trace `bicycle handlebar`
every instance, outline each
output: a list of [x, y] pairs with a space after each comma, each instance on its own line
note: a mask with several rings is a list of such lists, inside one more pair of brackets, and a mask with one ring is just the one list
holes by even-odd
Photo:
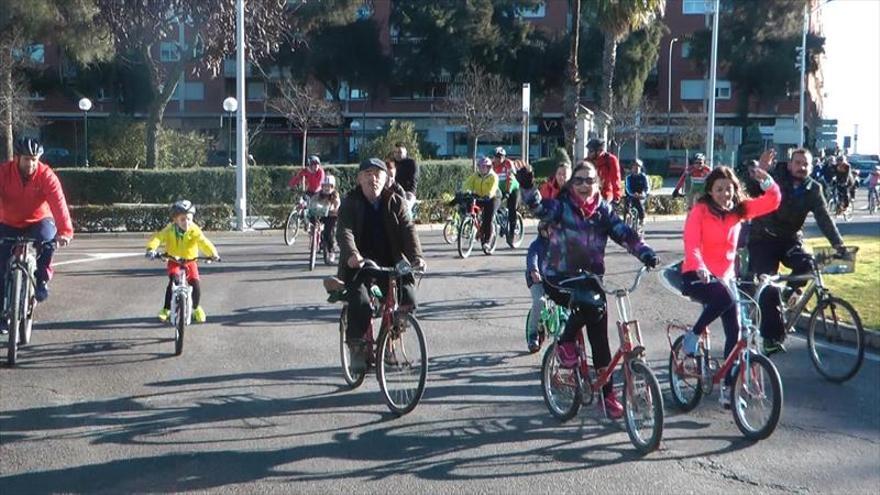
[[14, 237], [4, 237], [0, 238], [0, 243], [16, 244], [24, 242], [30, 244], [58, 244], [57, 238], [47, 241], [27, 236], [16, 236]]
[[375, 261], [368, 259], [364, 259], [361, 266], [358, 271], [358, 276], [360, 272], [385, 273], [389, 273], [396, 277], [402, 277], [410, 274], [417, 275], [424, 275], [425, 271], [422, 269], [416, 270], [410, 263], [405, 260], [401, 260], [394, 267], [385, 267], [378, 265]]
[[578, 281], [591, 279], [595, 281], [603, 292], [610, 295], [622, 290], [627, 294], [633, 293], [640, 284], [640, 282], [645, 272], [648, 271], [648, 267], [643, 265], [637, 272], [633, 285], [628, 289], [623, 288], [619, 289], [609, 289], [605, 286], [600, 277], [592, 273], [582, 271], [580, 275], [560, 281], [558, 285], [562, 286], [569, 283]]
[[204, 261], [210, 263], [216, 261], [220, 261], [219, 256], [216, 260], [211, 257], [206, 257], [198, 256], [194, 258], [182, 258], [170, 255], [166, 253], [158, 253], [152, 258], [162, 261], [173, 261], [179, 264], [182, 264], [193, 261]]

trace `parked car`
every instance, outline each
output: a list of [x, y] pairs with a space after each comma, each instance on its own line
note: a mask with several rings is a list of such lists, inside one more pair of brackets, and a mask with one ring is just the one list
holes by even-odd
[[853, 169], [858, 171], [860, 185], [864, 185], [870, 173], [874, 170], [876, 166], [880, 165], [880, 156], [876, 155], [850, 155], [848, 158], [849, 163]]
[[66, 148], [54, 147], [45, 148], [41, 161], [55, 167], [64, 166], [76, 166], [75, 157]]

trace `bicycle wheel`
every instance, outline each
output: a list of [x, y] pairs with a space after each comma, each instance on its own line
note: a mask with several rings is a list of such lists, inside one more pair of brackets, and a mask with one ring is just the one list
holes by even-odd
[[443, 229], [443, 238], [446, 244], [452, 244], [456, 239], [458, 232], [457, 223], [454, 218], [449, 218], [446, 222]]
[[576, 369], [570, 369], [562, 367], [557, 352], [557, 344], [555, 343], [548, 347], [542, 363], [541, 376], [542, 394], [546, 405], [552, 415], [561, 421], [567, 421], [576, 415], [581, 405], [582, 399], [582, 392], [578, 378]]
[[[768, 358], [755, 352], [749, 352], [747, 359], [749, 363], [748, 370], [737, 370], [735, 374], [735, 382], [731, 391], [731, 402], [735, 423], [745, 437], [751, 440], [759, 440], [769, 437], [773, 432], [780, 418], [783, 399], [782, 383], [778, 371]], [[741, 365], [743, 360], [747, 356], [741, 356]]]
[[476, 226], [472, 217], [468, 217], [463, 220], [458, 232], [457, 245], [458, 253], [461, 258], [466, 258], [471, 254], [476, 235]]
[[317, 258], [317, 254], [319, 246], [319, 236], [320, 234], [317, 225], [313, 225], [310, 234], [310, 243], [309, 266], [309, 271], [313, 271], [315, 267]]
[[20, 301], [22, 318], [19, 340], [22, 346], [29, 344], [31, 339], [33, 322], [33, 313], [35, 306], [34, 286], [29, 282], [24, 283], [21, 292], [21, 297]]
[[485, 255], [489, 255], [493, 254], [496, 249], [497, 245], [497, 241], [500, 236], [500, 230], [499, 224], [495, 223], [490, 230], [491, 232], [491, 236], [489, 241], [482, 249]]
[[839, 383], [850, 379], [858, 372], [864, 360], [865, 346], [865, 332], [860, 318], [856, 310], [846, 301], [836, 297], [828, 297], [819, 302], [810, 317], [807, 338], [811, 359], [817, 371], [824, 377], [830, 381]]
[[293, 245], [300, 226], [298, 211], [295, 208], [288, 216], [285, 225], [283, 235], [284, 233], [284, 240], [286, 245], [291, 246]]
[[683, 352], [682, 347], [684, 336], [680, 335], [674, 342], [670, 353], [668, 371], [672, 401], [676, 408], [684, 412], [692, 411], [700, 402], [702, 395], [701, 379], [697, 370], [699, 365], [696, 358], [689, 357]]
[[179, 356], [182, 354], [184, 342], [184, 335], [187, 322], [186, 307], [186, 301], [184, 296], [181, 295], [176, 297], [176, 306], [175, 311], [176, 315], [175, 330], [175, 355]]
[[629, 362], [630, 368], [628, 383], [625, 383], [623, 397], [624, 416], [627, 432], [635, 448], [643, 455], [653, 451], [658, 447], [662, 437], [664, 416], [663, 403], [659, 383], [652, 371], [645, 363], [639, 360], [633, 360]]
[[11, 309], [8, 322], [8, 328], [7, 359], [8, 365], [13, 366], [16, 364], [20, 330], [22, 319], [20, 299], [21, 295], [21, 288], [24, 281], [21, 270], [15, 269], [11, 278], [8, 282], [6, 294], [7, 307]]
[[358, 388], [363, 382], [366, 375], [366, 370], [355, 372], [351, 369], [351, 359], [349, 347], [346, 342], [347, 316], [348, 305], [342, 308], [339, 321], [340, 345], [340, 353], [343, 375], [346, 382], [351, 388]]
[[517, 211], [516, 216], [515, 227], [512, 238], [513, 242], [512, 243], [512, 248], [518, 248], [521, 246], [524, 239], [525, 232], [524, 229], [524, 223], [522, 215]]
[[411, 412], [418, 404], [424, 393], [427, 371], [427, 353], [426, 344], [422, 330], [413, 314], [398, 317], [397, 325], [390, 328], [383, 328], [379, 335], [377, 372], [379, 384], [389, 409], [398, 416]]

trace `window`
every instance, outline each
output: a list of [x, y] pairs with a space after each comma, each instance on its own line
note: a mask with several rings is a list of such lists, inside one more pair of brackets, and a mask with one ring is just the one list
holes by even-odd
[[731, 85], [730, 81], [716, 80], [716, 99], [731, 99]]
[[691, 48], [692, 46], [690, 41], [683, 41], [681, 44], [681, 57], [684, 58], [689, 58], [691, 53]]
[[517, 8], [517, 16], [527, 19], [534, 18], [542, 18], [546, 16], [546, 6], [544, 1], [532, 8]]
[[682, 7], [682, 14], [704, 14], [711, 11], [711, 7], [707, 4], [710, 3], [706, 0], [683, 0]]
[[363, 20], [368, 19], [373, 16], [374, 12], [374, 8], [372, 0], [364, 0], [364, 2], [358, 7], [357, 12], [357, 20]]
[[36, 100], [40, 101], [45, 100], [45, 95], [41, 92], [36, 90], [32, 90], [34, 91], [31, 91], [26, 99], [29, 100]]
[[105, 88], [101, 87], [97, 89], [96, 99], [99, 101], [107, 101], [110, 99], [107, 94]]
[[261, 82], [247, 82], [247, 101], [261, 101], [265, 99], [266, 92], [265, 83]]
[[[708, 80], [681, 80], [681, 100], [704, 100], [708, 84]], [[731, 82], [726, 80], [716, 80], [716, 86], [715, 91], [717, 99], [730, 99], [732, 94], [732, 89]]]
[[369, 98], [369, 92], [364, 88], [352, 87], [350, 90], [350, 95], [349, 99], [354, 100], [361, 100]]
[[180, 52], [178, 48], [178, 44], [175, 42], [161, 42], [160, 47], [160, 60], [163, 62], [175, 62], [180, 60]]
[[185, 100], [204, 100], [204, 82], [185, 82], [182, 84], [178, 84], [171, 99], [175, 101], [181, 100], [181, 94], [183, 94]]
[[45, 48], [43, 44], [36, 43], [38, 44], [31, 44], [21, 49], [16, 48], [12, 49], [12, 56], [18, 61], [27, 61], [36, 64], [41, 64], [45, 63]]

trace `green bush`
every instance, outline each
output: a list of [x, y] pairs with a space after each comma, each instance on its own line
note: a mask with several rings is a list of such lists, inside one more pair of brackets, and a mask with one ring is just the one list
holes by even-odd
[[205, 134], [194, 131], [183, 132], [172, 129], [161, 128], [158, 137], [159, 146], [157, 160], [158, 168], [173, 168], [196, 167], [207, 162], [207, 157], [212, 139]]
[[[71, 214], [75, 231], [80, 232], [117, 232], [121, 231], [140, 232], [158, 231], [169, 223], [169, 208], [165, 205], [103, 205], [99, 206], [71, 206]], [[232, 226], [233, 212], [231, 205], [220, 205], [203, 205], [198, 207], [194, 220], [199, 225], [206, 230], [227, 230]]]
[[402, 121], [392, 120], [385, 134], [379, 136], [370, 141], [360, 150], [359, 155], [360, 159], [372, 157], [376, 157], [384, 159], [392, 155], [395, 143], [401, 143], [407, 148], [408, 156], [417, 161], [421, 161], [421, 149], [419, 143], [419, 136], [415, 129], [415, 124], [410, 121]]
[[[99, 167], [140, 169], [144, 166], [146, 158], [145, 131], [145, 122], [117, 116], [96, 123], [90, 137], [90, 161]], [[164, 128], [159, 131], [157, 163], [158, 168], [172, 168], [195, 167], [206, 163], [211, 141], [209, 136], [195, 131], [185, 132]]]

